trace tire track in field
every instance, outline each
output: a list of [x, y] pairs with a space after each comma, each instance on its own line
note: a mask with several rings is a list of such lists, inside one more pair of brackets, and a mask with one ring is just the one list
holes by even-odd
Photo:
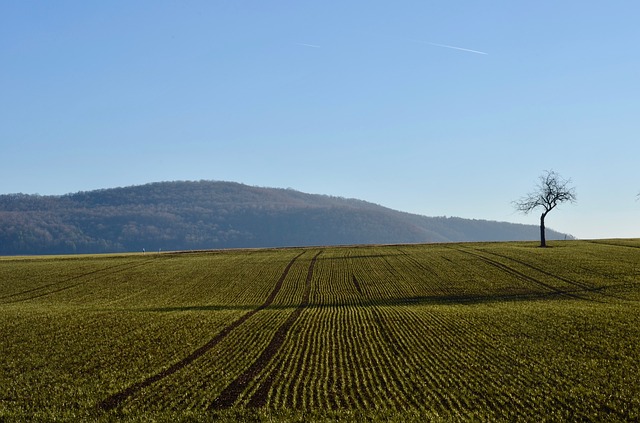
[[602, 245], [618, 247], [639, 249], [640, 247], [640, 246], [636, 245], [622, 244], [612, 242], [589, 240], [590, 241], [585, 241], [587, 242], [598, 245]]
[[519, 259], [493, 252], [487, 251], [483, 251], [487, 254], [489, 254], [506, 259], [520, 264], [543, 274], [579, 288], [585, 292], [591, 292], [598, 293], [604, 297], [608, 297], [616, 299], [624, 299], [624, 298], [602, 292], [602, 290], [607, 288], [609, 286], [594, 286], [587, 283], [572, 280], [556, 274], [551, 273], [541, 268], [537, 267]]
[[[47, 284], [39, 287], [0, 297], [0, 300], [36, 292], [53, 286], [80, 279], [93, 275], [100, 275], [97, 277], [103, 277], [140, 267], [145, 265], [154, 260], [155, 259], [149, 259], [141, 262], [132, 262], [125, 263], [117, 265], [110, 266], [89, 272], [67, 278], [63, 280]], [[95, 279], [83, 281], [42, 293], [38, 293], [25, 298], [15, 299], [3, 302], [1, 304], [8, 304], [27, 301], [46, 296], [73, 288], [95, 280]], [[109, 273], [105, 274], [102, 273], [109, 271]]]
[[283, 272], [269, 296], [262, 305], [246, 313], [236, 320], [224, 328], [214, 337], [205, 344], [180, 361], [172, 365], [166, 369], [128, 387], [123, 390], [112, 395], [98, 404], [98, 408], [107, 411], [114, 409], [121, 405], [125, 400], [142, 389], [151, 385], [177, 372], [190, 364], [210, 350], [218, 344], [224, 339], [235, 329], [251, 317], [260, 311], [270, 306], [283, 285], [284, 281], [295, 261], [306, 252], [302, 252], [291, 260], [285, 268]]
[[[218, 410], [231, 407], [245, 390], [248, 384], [252, 381], [257, 378], [280, 349], [286, 338], [287, 334], [302, 312], [308, 306], [311, 289], [311, 282], [314, 268], [317, 258], [323, 251], [319, 251], [312, 259], [309, 266], [304, 288], [303, 298], [299, 306], [293, 311], [289, 317], [278, 329], [270, 342], [253, 364], [227, 386], [210, 405], [208, 410]], [[274, 380], [274, 375], [269, 375], [259, 387], [250, 400], [248, 406], [255, 408], [263, 407], [266, 403], [268, 395]]]
[[582, 300], [588, 300], [581, 296], [565, 290], [561, 290], [554, 286], [541, 281], [523, 273], [511, 267], [483, 255], [477, 252], [471, 251], [464, 248], [457, 248], [457, 250], [478, 258], [488, 264], [497, 268], [522, 280], [530, 282], [534, 284], [545, 288], [555, 293], [556, 294]]
[[352, 274], [352, 281], [357, 291], [360, 295], [364, 295], [359, 282], [355, 275], [356, 274]]

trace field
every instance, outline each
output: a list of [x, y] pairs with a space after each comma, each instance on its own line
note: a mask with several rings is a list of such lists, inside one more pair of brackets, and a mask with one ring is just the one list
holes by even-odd
[[640, 240], [560, 241], [543, 250], [532, 243], [496, 243], [339, 247], [177, 253], [44, 257], [0, 257], [0, 421], [235, 421], [343, 421], [640, 421]]

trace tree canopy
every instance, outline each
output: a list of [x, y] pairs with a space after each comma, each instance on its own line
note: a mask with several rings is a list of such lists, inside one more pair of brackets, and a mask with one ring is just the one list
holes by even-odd
[[515, 208], [522, 213], [527, 214], [538, 208], [543, 209], [540, 219], [540, 231], [541, 247], [546, 247], [545, 222], [545, 218], [548, 213], [562, 203], [567, 202], [574, 203], [577, 199], [575, 188], [570, 185], [572, 180], [562, 178], [559, 174], [552, 170], [547, 170], [539, 178], [539, 183], [534, 191], [514, 202]]

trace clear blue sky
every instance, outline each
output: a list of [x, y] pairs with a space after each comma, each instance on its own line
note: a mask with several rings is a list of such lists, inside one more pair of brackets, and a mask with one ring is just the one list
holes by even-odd
[[640, 141], [640, 3], [632, 1], [395, 1], [58, 1], [0, 0], [0, 193], [57, 194], [170, 180], [222, 180], [363, 199], [404, 211], [433, 216], [455, 216], [537, 224], [538, 214], [525, 216], [515, 213], [511, 203], [533, 189], [542, 170], [551, 169], [574, 181], [579, 202], [552, 211], [546, 225], [581, 238], [640, 237]]

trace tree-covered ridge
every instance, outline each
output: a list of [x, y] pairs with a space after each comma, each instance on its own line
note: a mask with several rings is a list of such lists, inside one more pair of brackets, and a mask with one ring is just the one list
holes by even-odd
[[[360, 200], [322, 195], [305, 194], [294, 190], [256, 187], [230, 182], [199, 181], [195, 182], [163, 182], [144, 185], [82, 192], [60, 196], [48, 196], [17, 194], [0, 195], [0, 255], [27, 254], [95, 253], [106, 252], [228, 248], [356, 244], [511, 240], [531, 240], [537, 237], [537, 226], [444, 217], [427, 217], [400, 212]], [[562, 234], [550, 232], [550, 238], [564, 238]]]

